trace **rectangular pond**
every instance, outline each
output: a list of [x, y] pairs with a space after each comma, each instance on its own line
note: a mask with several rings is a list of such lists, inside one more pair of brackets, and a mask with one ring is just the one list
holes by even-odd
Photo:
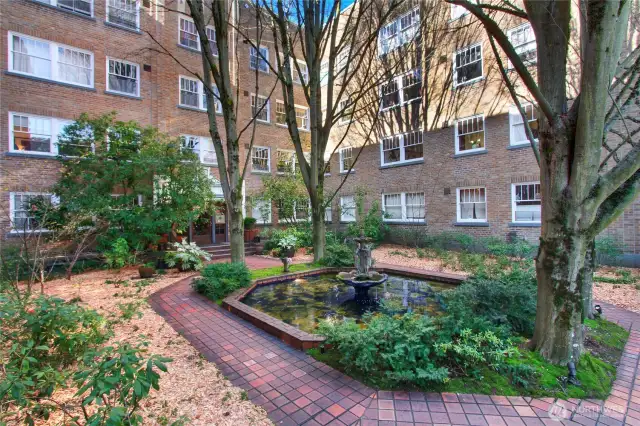
[[306, 332], [313, 333], [320, 320], [330, 317], [360, 319], [368, 311], [376, 312], [382, 310], [389, 313], [402, 313], [410, 311], [430, 315], [439, 315], [443, 310], [438, 296], [441, 291], [455, 288], [455, 285], [400, 276], [391, 274], [386, 282], [369, 289], [368, 298], [363, 300], [357, 300], [355, 290], [350, 286], [337, 279], [335, 274], [324, 274], [322, 275], [310, 276], [282, 282], [258, 286], [242, 299], [242, 303]]

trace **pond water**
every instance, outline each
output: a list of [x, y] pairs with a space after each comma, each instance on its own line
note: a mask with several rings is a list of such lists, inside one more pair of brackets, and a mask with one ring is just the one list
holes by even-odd
[[356, 300], [354, 289], [336, 278], [334, 274], [302, 278], [284, 282], [260, 286], [255, 289], [243, 299], [243, 303], [307, 332], [313, 332], [320, 320], [330, 317], [359, 319], [368, 311], [378, 311], [383, 309], [392, 313], [400, 313], [411, 311], [422, 314], [437, 315], [442, 313], [438, 292], [456, 287], [454, 285], [390, 275], [388, 281], [369, 289], [369, 300]]

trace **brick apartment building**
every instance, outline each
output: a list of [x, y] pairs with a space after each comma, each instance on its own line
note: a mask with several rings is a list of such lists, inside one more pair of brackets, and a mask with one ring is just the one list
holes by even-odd
[[[194, 149], [214, 179], [218, 174], [203, 101], [203, 85], [189, 73], [201, 73], [202, 65], [195, 28], [187, 16], [167, 9], [185, 11], [185, 0], [169, 4], [132, 0], [6, 0], [1, 3], [2, 41], [0, 95], [0, 167], [2, 182], [0, 193], [0, 227], [4, 239], [30, 227], [30, 216], [25, 208], [31, 196], [46, 194], [60, 171], [56, 138], [61, 129], [84, 112], [96, 115], [116, 110], [118, 119], [154, 126], [173, 136], [184, 136], [185, 146]], [[536, 241], [539, 232], [540, 212], [537, 165], [523, 134], [520, 117], [511, 110], [509, 99], [500, 92], [495, 72], [491, 77], [489, 48], [481, 30], [456, 41], [456, 47], [436, 55], [438, 65], [454, 70], [444, 90], [452, 106], [447, 114], [431, 114], [429, 107], [413, 108], [414, 103], [425, 105], [423, 93], [430, 75], [422, 72], [427, 55], [425, 48], [417, 59], [407, 60], [403, 71], [381, 90], [384, 116], [392, 117], [363, 149], [358, 161], [326, 215], [333, 228], [354, 220], [354, 195], [359, 188], [367, 188], [367, 205], [378, 199], [393, 226], [422, 226], [426, 232], [458, 231], [480, 236], [517, 236]], [[252, 163], [245, 184], [247, 196], [260, 190], [262, 177], [294, 166], [295, 158], [282, 113], [281, 90], [277, 85], [256, 123], [255, 143], [249, 158]], [[253, 106], [267, 100], [276, 79], [248, 43], [230, 44], [238, 56], [232, 71], [239, 84], [238, 123], [249, 123]], [[621, 242], [630, 256], [640, 253], [640, 204], [635, 202], [607, 232]], [[401, 37], [420, 20], [414, 8], [396, 18], [381, 33], [381, 53], [391, 54], [408, 40]], [[337, 187], [363, 143], [357, 136], [349, 136], [331, 160], [331, 172], [326, 187]], [[220, 243], [227, 240], [226, 217], [221, 213], [211, 216], [210, 225], [193, 231], [198, 244]], [[509, 33], [523, 55], [535, 59], [535, 44], [526, 25], [514, 24]], [[263, 206], [247, 203], [247, 214], [258, 218], [262, 225], [277, 225], [277, 208], [263, 218]], [[239, 1], [232, 4], [240, 26], [252, 27], [248, 3]], [[461, 9], [445, 5], [448, 23], [470, 19]], [[265, 32], [261, 53], [275, 62], [273, 46]], [[308, 109], [301, 105], [297, 111], [299, 127], [309, 128]], [[394, 112], [411, 110], [411, 117], [395, 124]], [[251, 134], [247, 131], [240, 144], [246, 152]], [[535, 128], [535, 108], [526, 107]], [[335, 133], [345, 132], [347, 122], [338, 124]], [[213, 180], [214, 192], [222, 190]], [[256, 67], [259, 77], [256, 91]]]

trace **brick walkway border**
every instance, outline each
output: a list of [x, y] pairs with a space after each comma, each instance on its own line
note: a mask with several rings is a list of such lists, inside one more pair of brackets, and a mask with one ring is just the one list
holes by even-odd
[[211, 362], [215, 362], [221, 371], [233, 384], [246, 390], [251, 401], [265, 409], [273, 422], [280, 425], [359, 425], [363, 426], [458, 425], [504, 426], [509, 425], [549, 426], [572, 425], [640, 426], [640, 374], [638, 370], [638, 359], [640, 352], [640, 315], [601, 302], [605, 316], [632, 331], [624, 351], [611, 395], [606, 401], [584, 400], [556, 400], [549, 398], [511, 397], [463, 394], [377, 391], [292, 348], [249, 323], [222, 309], [190, 288], [190, 277], [150, 295], [150, 304], [174, 329], [180, 333]]

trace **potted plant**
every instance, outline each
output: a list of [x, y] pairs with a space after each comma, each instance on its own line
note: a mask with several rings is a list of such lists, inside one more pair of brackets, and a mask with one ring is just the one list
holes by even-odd
[[156, 271], [154, 263], [150, 262], [140, 266], [138, 267], [140, 278], [145, 279], [152, 278]]
[[244, 238], [245, 242], [251, 242], [258, 238], [259, 238], [259, 234], [260, 230], [256, 228], [256, 219], [252, 217], [244, 217]]
[[295, 252], [297, 244], [297, 239], [295, 235], [289, 234], [284, 234], [278, 241], [277, 245], [280, 250], [280, 258], [292, 258], [295, 256]]
[[211, 256], [206, 252], [200, 248], [193, 242], [189, 243], [185, 242], [179, 242], [172, 245], [174, 249], [173, 251], [168, 251], [165, 255], [165, 261], [169, 267], [176, 267], [181, 271], [200, 270], [204, 265], [204, 261], [207, 261], [211, 260]]

